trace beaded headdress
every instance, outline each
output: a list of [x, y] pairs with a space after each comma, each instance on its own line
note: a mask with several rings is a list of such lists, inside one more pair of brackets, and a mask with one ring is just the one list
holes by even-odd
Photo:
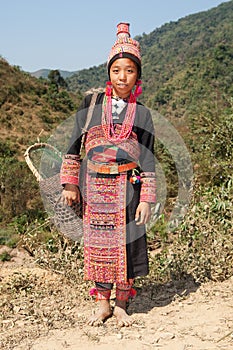
[[107, 60], [108, 74], [112, 64], [116, 59], [121, 58], [128, 58], [132, 59], [137, 65], [138, 67], [139, 79], [141, 75], [141, 61], [140, 46], [139, 42], [135, 40], [130, 37], [129, 28], [129, 23], [122, 23], [122, 22], [117, 25], [117, 39], [111, 50], [109, 54], [108, 61]]

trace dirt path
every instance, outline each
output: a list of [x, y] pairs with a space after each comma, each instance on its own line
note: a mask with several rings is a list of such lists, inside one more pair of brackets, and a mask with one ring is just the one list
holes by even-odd
[[[143, 349], [184, 350], [192, 349], [195, 350], [208, 350], [221, 349], [228, 350], [233, 349], [233, 310], [232, 305], [233, 279], [226, 282], [214, 284], [210, 283], [202, 286], [197, 290], [188, 296], [180, 297], [168, 304], [150, 308], [149, 304], [147, 312], [139, 312], [135, 311], [140, 307], [140, 300], [137, 300], [129, 306], [129, 313], [136, 312], [134, 316], [137, 321], [133, 327], [119, 330], [114, 326], [114, 320], [108, 320], [104, 326], [96, 328], [81, 326], [77, 326], [71, 329], [63, 331], [61, 330], [51, 331], [47, 337], [35, 340], [34, 344], [29, 348], [33, 350], [57, 350], [68, 349], [73, 350], [80, 349], [99, 349], [103, 350], [112, 349], [132, 349], [136, 350]], [[78, 311], [85, 317], [84, 309]], [[86, 312], [91, 307], [91, 305], [87, 305]], [[18, 349], [25, 349], [25, 346], [15, 348]]]
[[[99, 327], [91, 327], [86, 325], [87, 316], [96, 309], [96, 305], [94, 301], [83, 298], [79, 305], [73, 306], [72, 311], [67, 308], [67, 302], [63, 304], [64, 314], [73, 312], [74, 320], [72, 326], [62, 325], [62, 320], [52, 329], [42, 336], [40, 332], [30, 333], [26, 327], [32, 327], [32, 323], [24, 321], [13, 323], [11, 327], [6, 329], [7, 332], [21, 332], [25, 334], [17, 344], [13, 342], [1, 349], [34, 350], [82, 350], [87, 349], [94, 350], [116, 350], [120, 349], [129, 350], [159, 349], [166, 350], [215, 350], [220, 349], [229, 350], [233, 349], [233, 306], [232, 302], [233, 288], [233, 277], [227, 281], [215, 283], [209, 282], [199, 286], [194, 284], [191, 279], [187, 278], [182, 281], [174, 282], [161, 286], [149, 286], [138, 291], [138, 295], [129, 305], [128, 312], [136, 320], [132, 327], [117, 329], [114, 317], [107, 320], [105, 324]], [[21, 265], [12, 270], [12, 266], [6, 265], [1, 270], [2, 282], [6, 281], [7, 276], [23, 269]], [[42, 277], [45, 282], [45, 273], [30, 266], [30, 273], [37, 274], [37, 281]], [[46, 282], [48, 280], [56, 286], [59, 281], [46, 272]], [[55, 302], [51, 296], [46, 299], [46, 304]], [[65, 288], [69, 294], [73, 292]], [[43, 288], [41, 280], [39, 286]], [[2, 336], [7, 335], [3, 331]]]

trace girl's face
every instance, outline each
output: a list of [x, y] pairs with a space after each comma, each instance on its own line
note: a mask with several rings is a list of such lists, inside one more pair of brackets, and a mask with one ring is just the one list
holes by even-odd
[[112, 84], [113, 90], [113, 95], [117, 96], [121, 98], [127, 98], [130, 94], [130, 93], [134, 86], [137, 80], [138, 74], [138, 70], [137, 66], [135, 62], [128, 58], [121, 58], [114, 61], [110, 68], [110, 79]]

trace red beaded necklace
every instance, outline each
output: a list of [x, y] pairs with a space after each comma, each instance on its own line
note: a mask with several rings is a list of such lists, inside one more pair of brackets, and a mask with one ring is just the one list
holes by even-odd
[[111, 94], [105, 94], [103, 103], [102, 118], [102, 126], [105, 136], [109, 141], [116, 142], [120, 142], [129, 138], [130, 134], [131, 134], [134, 122], [136, 110], [136, 100], [135, 96], [131, 93], [128, 102], [126, 113], [123, 123], [122, 123], [120, 131], [118, 131], [119, 129], [115, 130], [113, 121], [112, 112], [112, 98]]

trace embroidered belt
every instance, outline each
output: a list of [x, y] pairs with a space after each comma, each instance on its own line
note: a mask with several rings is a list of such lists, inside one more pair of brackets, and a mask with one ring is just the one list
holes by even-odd
[[138, 167], [138, 164], [135, 162], [130, 162], [125, 164], [113, 163], [101, 165], [88, 160], [87, 165], [88, 168], [98, 173], [111, 174], [116, 174], [130, 170], [136, 167]]

